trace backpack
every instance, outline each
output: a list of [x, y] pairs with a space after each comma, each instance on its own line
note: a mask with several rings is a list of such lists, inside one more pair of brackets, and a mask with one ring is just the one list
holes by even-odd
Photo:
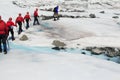
[[56, 6], [53, 10], [53, 12], [56, 12]]

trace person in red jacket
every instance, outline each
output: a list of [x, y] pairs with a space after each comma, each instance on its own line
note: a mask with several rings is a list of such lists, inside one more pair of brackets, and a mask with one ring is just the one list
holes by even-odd
[[[1, 19], [1, 15], [0, 17], [0, 52], [2, 52], [2, 48], [5, 55], [6, 53], [7, 55], [7, 47], [6, 42], [8, 33], [8, 29], [5, 22]], [[2, 42], [3, 44], [3, 49], [2, 46]]]
[[25, 22], [26, 20], [26, 29], [30, 28], [29, 27], [29, 22], [31, 19], [28, 11], [24, 17]]
[[36, 21], [39, 26], [40, 24], [38, 20], [39, 15], [38, 14], [38, 9], [36, 7], [36, 10], [34, 12], [34, 20], [33, 25], [36, 25], [35, 22], [36, 24]]
[[22, 21], [24, 24], [24, 19], [21, 15], [21, 13], [19, 13], [19, 15], [16, 19], [15, 24], [18, 24], [19, 26], [18, 34], [19, 34], [23, 31], [22, 26]]
[[[11, 34], [12, 41], [13, 40], [15, 40], [14, 35], [13, 26], [15, 26], [14, 22], [13, 22], [11, 17], [10, 16], [9, 21], [8, 19], [6, 26], [7, 24], [8, 30]], [[9, 36], [9, 33], [8, 34]]]

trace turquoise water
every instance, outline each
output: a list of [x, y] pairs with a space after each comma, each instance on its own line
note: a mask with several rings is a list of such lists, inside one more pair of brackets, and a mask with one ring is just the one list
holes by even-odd
[[91, 52], [79, 49], [80, 48], [73, 49], [59, 50], [55, 50], [50, 47], [42, 47], [28, 46], [23, 45], [19, 44], [16, 44], [12, 42], [8, 43], [10, 44], [10, 50], [18, 50], [27, 52], [28, 54], [31, 53], [39, 54], [42, 53], [42, 54], [45, 53], [49, 54], [50, 52], [50, 54], [54, 53], [58, 53], [63, 52], [74, 54], [82, 54], [84, 51], [85, 54], [83, 55], [87, 55], [102, 59], [103, 59], [115, 62], [120, 63], [120, 57], [111, 57], [113, 58], [104, 55], [104, 54], [99, 55], [95, 55], [91, 54]]
[[8, 43], [10, 44], [10, 51], [12, 49], [25, 51], [37, 53], [55, 53], [62, 52], [75, 53], [81, 53], [83, 51], [79, 49], [71, 49], [61, 50], [57, 51], [59, 50], [55, 50], [50, 47], [41, 47], [31, 46], [27, 46], [19, 44], [16, 44], [12, 42]]

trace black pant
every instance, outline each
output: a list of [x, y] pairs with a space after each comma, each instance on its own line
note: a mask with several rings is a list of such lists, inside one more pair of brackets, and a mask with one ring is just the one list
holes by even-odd
[[23, 31], [22, 26], [22, 22], [18, 22], [19, 27], [18, 34], [19, 34]]
[[36, 21], [38, 25], [40, 24], [38, 20], [38, 17], [36, 16], [34, 16], [34, 20], [33, 25], [36, 25]]
[[[7, 51], [6, 39], [7, 39], [5, 34], [0, 34], [0, 52], [2, 52], [2, 48], [4, 51], [4, 52], [8, 52]], [[3, 43], [3, 49], [2, 47], [2, 42]]]
[[26, 29], [30, 28], [29, 27], [29, 19], [26, 19]]
[[14, 34], [13, 27], [11, 25], [9, 28], [9, 33], [10, 31], [12, 40], [16, 39], [14, 38]]
[[55, 22], [57, 17], [57, 20], [59, 20], [59, 16], [57, 12], [54, 12], [53, 19], [54, 17], [54, 20]]

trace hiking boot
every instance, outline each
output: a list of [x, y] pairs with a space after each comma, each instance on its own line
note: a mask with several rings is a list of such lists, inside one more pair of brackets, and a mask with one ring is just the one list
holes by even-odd
[[0, 49], [0, 53], [2, 53], [2, 49]]
[[39, 25], [40, 25], [40, 23], [36, 23]]
[[7, 52], [4, 52], [4, 54], [7, 54]]
[[55, 17], [54, 20], [55, 21], [56, 21]]
[[20, 32], [18, 32], [18, 35], [20, 35]]
[[14, 39], [16, 38], [12, 38], [12, 41], [16, 40]]

